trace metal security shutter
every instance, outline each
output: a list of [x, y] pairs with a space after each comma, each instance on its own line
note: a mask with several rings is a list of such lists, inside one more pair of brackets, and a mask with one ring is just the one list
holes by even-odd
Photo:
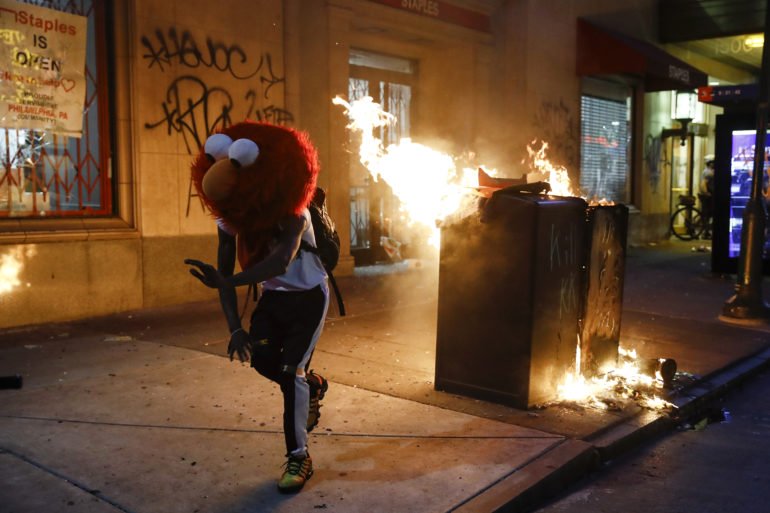
[[581, 165], [580, 186], [583, 194], [590, 199], [604, 199], [624, 203], [628, 201], [629, 166], [628, 158], [629, 133], [628, 128], [629, 110], [627, 102], [585, 95], [581, 99]]

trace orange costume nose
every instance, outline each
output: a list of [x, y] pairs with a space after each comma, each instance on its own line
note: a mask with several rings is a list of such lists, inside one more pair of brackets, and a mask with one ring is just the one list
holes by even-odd
[[237, 182], [238, 174], [238, 170], [229, 159], [224, 159], [218, 161], [211, 166], [203, 178], [202, 183], [202, 189], [204, 194], [211, 200], [215, 202], [226, 200], [234, 190]]

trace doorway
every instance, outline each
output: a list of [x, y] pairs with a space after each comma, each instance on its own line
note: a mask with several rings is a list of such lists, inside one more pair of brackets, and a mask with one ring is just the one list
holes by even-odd
[[[377, 136], [382, 142], [383, 147], [397, 143], [403, 138], [410, 137], [416, 75], [416, 63], [408, 59], [351, 48], [349, 63], [350, 69], [348, 96], [351, 103], [367, 96], [371, 97], [382, 109], [395, 117], [395, 125], [379, 128]], [[398, 241], [401, 234], [405, 232], [400, 225], [399, 207], [397, 199], [388, 185], [381, 180], [375, 180], [364, 166], [354, 156], [350, 166], [350, 247], [357, 266], [390, 261], [397, 257], [388, 241]]]

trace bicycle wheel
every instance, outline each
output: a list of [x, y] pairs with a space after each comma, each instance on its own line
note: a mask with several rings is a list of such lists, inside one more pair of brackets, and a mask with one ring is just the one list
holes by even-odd
[[670, 225], [670, 232], [679, 239], [685, 241], [693, 240], [699, 238], [703, 231], [703, 225], [701, 212], [696, 208], [688, 206], [682, 206], [675, 211], [671, 218]]

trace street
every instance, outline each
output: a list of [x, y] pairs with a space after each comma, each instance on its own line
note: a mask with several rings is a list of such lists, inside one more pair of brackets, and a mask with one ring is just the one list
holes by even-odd
[[567, 495], [540, 509], [538, 513], [606, 512], [685, 513], [753, 513], [768, 512], [770, 495], [770, 447], [767, 441], [770, 434], [770, 372], [766, 370], [733, 391], [714, 407], [714, 413], [724, 411], [725, 420], [720, 422], [716, 413], [709, 422], [701, 418], [692, 419], [691, 423], [617, 461], [609, 463], [599, 472], [579, 483]]

